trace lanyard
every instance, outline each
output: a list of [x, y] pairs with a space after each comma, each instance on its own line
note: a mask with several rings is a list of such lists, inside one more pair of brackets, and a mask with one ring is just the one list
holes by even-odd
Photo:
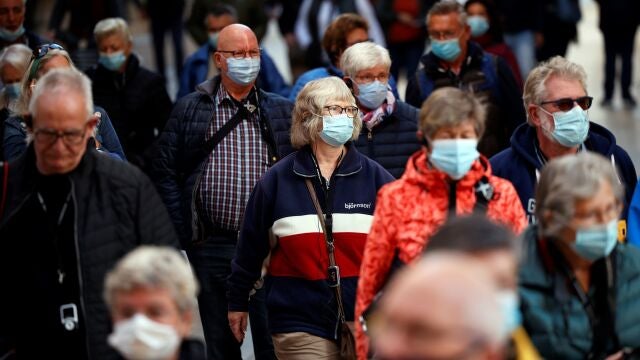
[[[58, 267], [57, 271], [58, 275], [58, 281], [61, 285], [63, 283], [65, 275], [63, 262], [62, 257], [62, 252], [60, 248], [59, 237], [60, 239], [60, 227], [64, 219], [69, 203], [71, 199], [71, 189], [66, 198], [58, 216], [57, 220], [55, 224], [48, 223], [49, 231], [53, 236], [53, 243], [56, 254], [57, 261]], [[48, 212], [47, 207], [43, 197], [39, 191], [37, 193], [37, 197], [42, 208], [46, 215]]]

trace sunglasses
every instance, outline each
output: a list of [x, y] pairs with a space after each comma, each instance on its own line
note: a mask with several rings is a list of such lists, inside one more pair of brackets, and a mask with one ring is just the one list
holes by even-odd
[[43, 57], [51, 50], [65, 50], [62, 46], [54, 43], [50, 43], [48, 44], [44, 44], [35, 49], [34, 50], [32, 54], [34, 60], [35, 59], [39, 59]]
[[546, 101], [540, 103], [540, 105], [551, 104], [555, 105], [559, 110], [564, 112], [569, 111], [574, 107], [574, 103], [578, 104], [583, 110], [588, 110], [591, 106], [593, 101], [593, 97], [588, 96], [579, 97], [574, 99], [570, 98], [564, 98], [556, 100]]

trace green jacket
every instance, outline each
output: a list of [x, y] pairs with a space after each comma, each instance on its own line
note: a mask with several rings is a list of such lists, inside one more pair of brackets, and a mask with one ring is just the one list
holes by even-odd
[[[524, 326], [542, 357], [549, 359], [588, 359], [591, 348], [593, 335], [587, 313], [567, 278], [562, 271], [556, 271], [545, 262], [542, 248], [537, 240], [538, 227], [533, 225], [523, 235], [523, 257], [519, 271], [519, 289]], [[615, 331], [621, 347], [640, 348], [640, 250], [620, 242], [610, 256], [614, 256], [616, 273], [615, 288], [616, 296]], [[614, 348], [614, 335], [609, 338], [609, 354], [621, 350]], [[593, 284], [588, 294], [593, 294]]]

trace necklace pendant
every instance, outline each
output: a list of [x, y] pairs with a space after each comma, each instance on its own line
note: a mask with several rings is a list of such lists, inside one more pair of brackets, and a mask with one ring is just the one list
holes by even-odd
[[59, 269], [58, 270], [58, 280], [61, 285], [63, 283], [65, 274]]

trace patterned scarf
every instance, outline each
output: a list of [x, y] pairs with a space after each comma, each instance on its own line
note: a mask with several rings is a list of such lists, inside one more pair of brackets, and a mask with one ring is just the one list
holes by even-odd
[[395, 104], [396, 100], [392, 92], [388, 89], [386, 100], [376, 109], [363, 114], [361, 111], [361, 117], [363, 122], [369, 131], [382, 122], [385, 118], [393, 113], [395, 109]]

